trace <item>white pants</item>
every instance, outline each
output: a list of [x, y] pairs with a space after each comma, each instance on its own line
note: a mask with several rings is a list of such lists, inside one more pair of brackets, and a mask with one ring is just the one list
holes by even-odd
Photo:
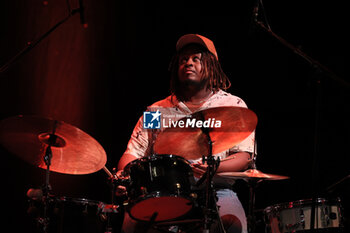
[[[219, 216], [223, 219], [225, 227], [227, 222], [233, 225], [229, 224], [226, 230], [227, 233], [247, 233], [247, 222], [245, 212], [240, 201], [239, 200], [235, 192], [229, 189], [221, 189], [217, 190], [217, 194], [218, 200], [217, 204], [219, 208]], [[122, 228], [122, 233], [140, 233], [140, 228], [136, 227], [139, 223], [131, 218], [126, 211]], [[151, 229], [147, 233], [160, 232]]]
[[236, 193], [229, 189], [221, 189], [217, 191], [218, 200], [217, 204], [219, 208], [219, 214], [221, 218], [225, 220], [225, 216], [230, 216], [236, 220], [234, 225], [225, 230], [228, 233], [247, 233], [247, 221], [246, 217], [245, 212], [240, 201], [239, 200]]

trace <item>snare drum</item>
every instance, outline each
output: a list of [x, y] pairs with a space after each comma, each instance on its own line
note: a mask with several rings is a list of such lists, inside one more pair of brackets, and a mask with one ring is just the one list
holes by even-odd
[[[267, 232], [274, 233], [284, 233], [305, 232], [309, 232], [311, 229], [311, 217], [312, 199], [305, 199], [307, 200], [302, 200], [275, 205], [268, 207], [264, 210], [265, 220], [267, 228]], [[341, 232], [342, 226], [341, 206], [340, 199], [333, 201], [329, 201], [323, 198], [317, 198], [314, 203], [315, 209], [314, 227], [317, 231], [315, 232]]]
[[141, 221], [153, 221], [157, 222], [175, 219], [184, 215], [192, 209], [194, 199], [191, 191], [191, 187], [194, 183], [193, 173], [189, 162], [181, 157], [173, 155], [154, 155], [133, 161], [126, 166], [124, 170], [126, 176], [129, 176], [129, 185], [127, 189], [129, 200], [127, 210], [132, 218]]

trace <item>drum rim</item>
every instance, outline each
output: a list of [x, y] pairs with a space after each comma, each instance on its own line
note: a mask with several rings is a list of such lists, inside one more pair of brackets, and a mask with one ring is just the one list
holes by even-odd
[[145, 161], [146, 162], [150, 160], [151, 161], [155, 159], [173, 158], [175, 158], [181, 160], [186, 163], [186, 164], [190, 166], [191, 164], [188, 160], [181, 156], [172, 154], [154, 154], [147, 156], [136, 159], [130, 162], [125, 166], [124, 171], [130, 170], [130, 167], [135, 164]]
[[[134, 200], [129, 200], [129, 202], [134, 203], [132, 204], [137, 203], [141, 201], [146, 200], [150, 198], [154, 198], [169, 197], [180, 197], [188, 200], [191, 201], [192, 204], [195, 198], [191, 198], [192, 192], [181, 192], [180, 194], [176, 194], [168, 192], [160, 191], [154, 191], [140, 196]], [[188, 196], [184, 196], [187, 194]]]
[[[287, 209], [291, 209], [299, 207], [307, 206], [312, 204], [312, 198], [307, 198], [309, 199], [301, 199], [294, 201], [280, 203], [269, 206], [264, 209], [264, 213], [268, 213], [273, 211], [277, 211]], [[320, 198], [316, 198], [315, 203], [318, 206], [324, 204], [336, 204], [340, 203], [340, 200], [338, 198], [335, 200], [328, 200], [327, 198], [319, 197]]]
[[75, 197], [64, 196], [60, 196], [55, 198], [54, 197], [54, 201], [57, 201], [58, 203], [62, 202], [63, 203], [72, 203], [86, 205], [93, 206], [97, 206], [104, 202], [88, 199], [87, 198]]

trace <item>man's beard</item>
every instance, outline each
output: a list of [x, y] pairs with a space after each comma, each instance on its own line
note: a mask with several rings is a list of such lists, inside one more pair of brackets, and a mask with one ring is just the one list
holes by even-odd
[[195, 81], [190, 79], [187, 79], [183, 81], [180, 81], [180, 86], [183, 91], [186, 91], [187, 89], [198, 90], [198, 91], [206, 87], [207, 81], [206, 79], [203, 79], [199, 81]]

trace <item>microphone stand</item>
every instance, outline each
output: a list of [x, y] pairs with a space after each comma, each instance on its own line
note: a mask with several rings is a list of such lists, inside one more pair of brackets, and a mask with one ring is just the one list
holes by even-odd
[[350, 83], [349, 83], [335, 74], [333, 71], [305, 53], [299, 48], [293, 45], [280, 36], [273, 32], [271, 28], [266, 26], [263, 22], [257, 20], [255, 23], [266, 32], [276, 39], [283, 45], [291, 50], [302, 58], [314, 68], [321, 71], [326, 74], [334, 80], [341, 84], [345, 86], [350, 87]]
[[341, 184], [347, 180], [350, 179], [350, 174], [349, 174], [338, 181], [334, 183], [326, 188], [327, 193], [331, 193], [334, 192], [335, 189]]
[[61, 25], [67, 21], [74, 15], [77, 13], [81, 13], [83, 9], [81, 6], [80, 8], [74, 9], [73, 10], [69, 12], [68, 16], [61, 20], [46, 32], [42, 35], [33, 41], [31, 41], [27, 42], [27, 45], [18, 53], [9, 60], [3, 65], [0, 68], [0, 73], [2, 73], [4, 72], [12, 65], [18, 60], [31, 50], [37, 45], [45, 38], [51, 34], [54, 31]]
[[321, 86], [321, 74], [325, 74], [342, 85], [350, 88], [350, 83], [337, 76], [336, 74], [327, 67], [321, 64], [321, 63], [305, 53], [299, 48], [293, 45], [283, 38], [273, 32], [271, 28], [267, 22], [265, 13], [263, 10], [263, 15], [267, 24], [267, 26], [262, 22], [258, 20], [258, 9], [260, 3], [262, 8], [263, 8], [262, 0], [258, 0], [258, 5], [254, 7], [253, 11], [254, 23], [282, 44], [300, 57], [305, 61], [310, 64], [311, 67], [314, 68], [315, 74], [316, 95], [315, 99], [316, 101], [315, 105], [314, 146], [314, 151], [312, 161], [312, 176], [311, 180], [312, 194], [311, 219], [310, 228], [311, 232], [315, 232], [315, 207], [317, 198], [317, 194], [319, 191], [319, 187], [315, 187], [315, 185], [319, 186], [319, 182], [317, 182], [317, 177], [319, 174], [319, 161], [316, 159], [319, 157], [320, 149], [320, 132], [321, 100], [322, 89]]

